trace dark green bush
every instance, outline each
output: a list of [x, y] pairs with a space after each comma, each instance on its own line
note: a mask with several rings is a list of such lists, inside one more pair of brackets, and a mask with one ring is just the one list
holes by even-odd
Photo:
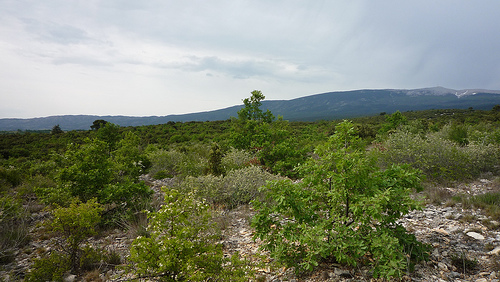
[[252, 222], [256, 230], [255, 237], [264, 241], [263, 248], [269, 251], [272, 257], [290, 267], [295, 267], [297, 271], [311, 271], [324, 260], [332, 260], [355, 267], [358, 263], [367, 260], [374, 266], [373, 273], [375, 277], [387, 277], [401, 276], [409, 265], [408, 258], [412, 257], [414, 262], [426, 258], [427, 247], [420, 243], [397, 222], [401, 217], [420, 205], [409, 196], [413, 189], [420, 188], [420, 172], [407, 166], [391, 166], [384, 170], [379, 169], [371, 158], [365, 155], [365, 149], [352, 124], [346, 121], [336, 126], [336, 132], [328, 142], [316, 148], [315, 157], [308, 160], [301, 168], [305, 176], [302, 182], [295, 183], [290, 180], [282, 180], [270, 182], [260, 190], [266, 197], [265, 201], [257, 200], [253, 202], [257, 213]]
[[30, 282], [51, 281], [63, 281], [64, 274], [71, 270], [71, 263], [69, 259], [68, 255], [58, 252], [52, 252], [50, 255], [35, 259], [33, 266], [31, 270], [26, 276], [26, 281]]

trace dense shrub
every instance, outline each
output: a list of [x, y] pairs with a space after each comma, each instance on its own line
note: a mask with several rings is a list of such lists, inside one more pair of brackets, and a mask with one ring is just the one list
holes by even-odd
[[233, 148], [228, 152], [223, 155], [221, 163], [222, 162], [223, 169], [227, 172], [233, 170], [240, 169], [250, 165], [251, 160], [254, 158], [250, 152]]
[[137, 237], [132, 244], [129, 259], [131, 263], [129, 270], [142, 278], [156, 279], [160, 281], [248, 281], [245, 275], [247, 270], [243, 262], [235, 256], [231, 259], [225, 258], [222, 251], [222, 246], [217, 243], [219, 237], [216, 231], [209, 206], [195, 197], [192, 193], [181, 193], [174, 189], [165, 189], [165, 203], [158, 212], [149, 213], [149, 225], [150, 237]]
[[26, 281], [30, 282], [49, 281], [63, 281], [64, 274], [71, 270], [71, 264], [68, 255], [63, 253], [57, 252], [52, 252], [50, 255], [35, 259], [33, 266], [31, 270], [26, 277]]
[[208, 169], [208, 164], [209, 146], [193, 146], [189, 148], [181, 147], [179, 149], [167, 150], [162, 149], [150, 150], [147, 155], [147, 156], [151, 163], [151, 167], [149, 170], [149, 174], [158, 179], [168, 177], [179, 176], [183, 177], [188, 176], [199, 176], [205, 174]]
[[9, 190], [11, 188], [20, 184], [22, 179], [21, 173], [16, 169], [14, 168], [10, 168], [0, 167], [0, 192]]
[[64, 241], [62, 243], [59, 247], [61, 252], [66, 253], [71, 264], [71, 269], [78, 272], [80, 265], [79, 263], [81, 255], [81, 244], [91, 236], [95, 234], [97, 225], [101, 219], [101, 213], [103, 209], [95, 199], [91, 199], [85, 203], [81, 203], [77, 200], [72, 201], [69, 207], [65, 208], [58, 208], [53, 211], [53, 220], [51, 223], [52, 230], [61, 235]]
[[316, 147], [316, 157], [310, 159], [302, 168], [305, 176], [302, 182], [295, 183], [289, 180], [273, 181], [260, 190], [268, 197], [266, 201], [254, 200], [254, 207], [258, 212], [251, 223], [256, 229], [255, 237], [264, 241], [263, 247], [270, 252], [272, 257], [290, 267], [296, 267], [297, 271], [311, 270], [323, 260], [332, 260], [353, 266], [363, 262], [373, 264], [375, 277], [401, 276], [408, 265], [409, 261], [417, 261], [426, 258], [427, 247], [416, 241], [416, 237], [408, 233], [397, 221], [400, 217], [419, 206], [410, 196], [412, 189], [420, 187], [420, 172], [405, 166], [392, 166], [384, 170], [377, 169], [373, 160], [365, 156], [364, 146], [350, 122], [343, 122], [336, 127], [336, 132], [325, 145]]
[[423, 137], [419, 134], [415, 134], [405, 131], [397, 131], [389, 136], [377, 149], [371, 151], [373, 155], [378, 159], [379, 163], [385, 166], [396, 163], [396, 164], [407, 163], [414, 167], [422, 170], [431, 180], [440, 181], [450, 181], [468, 179], [477, 177], [484, 172], [494, 172], [498, 171], [498, 158], [500, 155], [500, 149], [497, 145], [489, 144], [482, 144], [473, 142], [467, 146], [461, 146], [455, 142], [444, 138], [442, 132], [434, 133], [430, 133]]
[[15, 250], [25, 245], [29, 240], [29, 228], [27, 214], [23, 208], [21, 202], [10, 196], [0, 197], [0, 264], [8, 263], [14, 260]]
[[209, 203], [216, 206], [228, 208], [233, 208], [239, 205], [248, 203], [261, 195], [258, 190], [260, 186], [265, 185], [267, 181], [279, 179], [279, 177], [271, 174], [263, 170], [259, 167], [253, 166], [230, 171], [224, 176], [216, 176], [210, 175], [195, 177], [186, 177], [183, 181], [178, 183], [176, 188], [183, 193], [193, 192], [199, 198], [205, 199]]

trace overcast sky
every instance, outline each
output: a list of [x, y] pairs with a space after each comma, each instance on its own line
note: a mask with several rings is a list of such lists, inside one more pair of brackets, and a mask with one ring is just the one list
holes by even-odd
[[355, 1], [277, 0], [220, 0], [83, 0], [79, 1], [63, 0], [0, 0], [0, 117], [38, 117], [69, 114], [121, 115], [141, 116], [179, 114], [213, 110], [240, 104], [254, 89], [261, 90], [268, 100], [289, 99], [332, 91], [362, 89], [399, 88], [411, 89], [439, 86], [455, 89], [478, 88], [500, 90], [500, 1], [496, 0], [408, 0]]

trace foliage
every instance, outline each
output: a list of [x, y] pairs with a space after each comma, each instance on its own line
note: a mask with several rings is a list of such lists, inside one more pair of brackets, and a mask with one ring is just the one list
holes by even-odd
[[58, 124], [54, 126], [51, 131], [51, 134], [60, 134], [65, 132], [60, 128], [59, 124]]
[[108, 122], [104, 120], [100, 119], [97, 120], [96, 119], [90, 127], [91, 129], [96, 131], [105, 126]]
[[263, 104], [259, 102], [266, 98], [260, 91], [254, 90], [251, 97], [243, 100], [245, 107], [238, 111], [238, 119], [233, 119], [231, 130], [231, 142], [232, 146], [238, 149], [248, 149], [253, 147], [257, 147], [262, 143], [257, 140], [262, 138], [266, 130], [265, 124], [271, 123], [274, 119], [274, 117], [268, 109], [265, 113], [259, 107]]
[[268, 109], [265, 113], [260, 109], [261, 101], [265, 98], [260, 91], [253, 91], [251, 97], [244, 100], [245, 107], [238, 112], [238, 119], [233, 119], [233, 123], [231, 129], [231, 144], [234, 148], [241, 149], [250, 149], [256, 151], [259, 162], [273, 172], [293, 177], [297, 176], [293, 170], [295, 166], [302, 162], [305, 158], [307, 147], [300, 146], [298, 140], [292, 136], [288, 121], [284, 121], [280, 116], [277, 121]]
[[448, 139], [455, 142], [461, 146], [465, 146], [469, 143], [468, 138], [468, 134], [467, 129], [464, 125], [452, 124], [448, 132]]
[[488, 216], [494, 220], [500, 220], [500, 192], [496, 191], [497, 192], [489, 192], [473, 196], [467, 195], [457, 195], [453, 197], [453, 199], [462, 203], [464, 208], [478, 208], [484, 210]]
[[251, 161], [254, 157], [251, 153], [245, 150], [241, 150], [233, 148], [231, 148], [230, 151], [226, 152], [223, 156], [221, 161], [224, 171], [229, 172], [227, 171], [239, 169], [249, 166]]
[[115, 164], [114, 169], [120, 177], [120, 181], [127, 181], [136, 182], [139, 176], [143, 174], [150, 165], [149, 161], [143, 153], [141, 149], [139, 136], [132, 132], [126, 132], [123, 139], [120, 140], [117, 145], [117, 149], [112, 153], [112, 159]]
[[202, 201], [196, 199], [192, 193], [184, 194], [174, 189], [164, 189], [165, 195], [165, 203], [160, 210], [149, 215], [150, 221], [148, 228], [151, 232], [150, 237], [139, 237], [134, 240], [131, 247], [129, 260], [133, 263], [129, 269], [142, 278], [153, 278], [163, 281], [204, 281], [210, 278], [220, 281], [246, 281], [244, 268], [235, 270], [223, 255], [221, 245], [217, 244], [218, 235], [215, 231], [209, 206]]
[[390, 115], [385, 115], [386, 119], [386, 122], [382, 124], [380, 130], [378, 131], [382, 134], [383, 134], [396, 129], [402, 125], [407, 124], [408, 120], [407, 119], [400, 111], [397, 111]]
[[350, 122], [345, 121], [337, 126], [335, 133], [326, 144], [319, 146], [315, 151], [317, 157], [311, 159], [301, 167], [305, 176], [302, 183], [295, 183], [289, 180], [274, 181], [262, 188], [267, 197], [267, 201], [255, 201], [254, 206], [258, 212], [252, 223], [256, 230], [255, 237], [264, 241], [264, 248], [270, 251], [273, 257], [289, 266], [295, 266], [298, 271], [312, 270], [321, 260], [334, 258], [337, 262], [354, 266], [365, 260], [374, 263], [374, 275], [383, 277], [400, 276], [407, 265], [407, 255], [411, 255], [416, 261], [425, 258], [425, 246], [417, 242], [415, 237], [409, 234], [397, 221], [400, 217], [419, 206], [410, 196], [411, 189], [420, 187], [420, 173], [406, 166], [393, 166], [383, 171], [376, 167], [373, 160], [365, 156], [364, 146]]
[[106, 124], [98, 129], [96, 135], [98, 140], [99, 140], [103, 141], [106, 146], [107, 150], [108, 155], [109, 154], [116, 149], [117, 144], [121, 138], [120, 133], [120, 128], [119, 126], [112, 123], [106, 123]]
[[26, 212], [24, 210], [20, 201], [10, 196], [2, 196], [0, 199], [0, 264], [9, 263], [14, 259], [16, 249], [25, 245], [29, 240], [28, 227], [28, 221]]
[[263, 112], [259, 107], [263, 104], [260, 102], [266, 98], [261, 91], [255, 90], [251, 92], [252, 96], [243, 100], [244, 108], [238, 111], [238, 116], [239, 120], [246, 121], [251, 120], [261, 122], [269, 123], [273, 121], [274, 117], [270, 111]]
[[467, 146], [461, 146], [454, 142], [442, 137], [444, 135], [440, 132], [434, 133], [429, 133], [425, 136], [420, 135], [401, 130], [390, 135], [383, 143], [371, 152], [383, 166], [389, 166], [392, 164], [399, 164], [406, 163], [423, 171], [429, 179], [436, 181], [451, 181], [469, 179], [479, 176], [482, 172], [498, 172], [498, 159], [500, 156], [500, 147], [497, 145], [473, 142]]
[[187, 177], [181, 182], [177, 184], [176, 188], [183, 193], [194, 193], [199, 198], [205, 199], [210, 205], [232, 209], [239, 205], [245, 204], [256, 198], [260, 198], [262, 196], [257, 189], [268, 181], [280, 178], [264, 171], [260, 167], [253, 166], [230, 171], [224, 176], [216, 176], [210, 175], [195, 177]]
[[65, 242], [61, 245], [62, 251], [68, 255], [68, 258], [72, 264], [71, 268], [75, 271], [79, 269], [79, 260], [81, 251], [80, 246], [86, 239], [96, 233], [95, 229], [101, 218], [101, 213], [103, 209], [95, 199], [91, 199], [85, 203], [81, 203], [77, 200], [72, 201], [69, 207], [65, 208], [58, 208], [53, 211], [54, 218], [51, 224], [52, 230], [62, 235]]
[[84, 202], [98, 195], [100, 190], [107, 184], [111, 183], [114, 177], [112, 167], [112, 163], [107, 150], [108, 146], [105, 142], [97, 139], [87, 139], [86, 144], [80, 145], [71, 144], [61, 160], [61, 168], [58, 172], [56, 179], [61, 190], [67, 190], [73, 197], [77, 197]]
[[151, 163], [150, 174], [157, 178], [161, 178], [177, 176], [185, 177], [188, 176], [199, 176], [207, 173], [208, 163], [209, 147], [201, 145], [198, 146], [192, 146], [188, 148], [184, 147], [170, 150], [158, 149], [148, 152], [147, 156]]
[[222, 164], [222, 160], [223, 154], [218, 144], [214, 143], [210, 149], [208, 165], [208, 173], [213, 174], [211, 175], [217, 176], [221, 175], [225, 172], [224, 171]]
[[43, 257], [35, 259], [31, 272], [27, 273], [26, 281], [30, 282], [49, 281], [63, 281], [63, 277], [65, 273], [71, 270], [71, 265], [69, 261], [68, 255], [63, 253], [57, 252], [52, 252], [50, 255]]
[[11, 188], [20, 184], [21, 184], [22, 177], [21, 179], [21, 173], [17, 169], [10, 167], [6, 168], [0, 166], [0, 192], [9, 190]]

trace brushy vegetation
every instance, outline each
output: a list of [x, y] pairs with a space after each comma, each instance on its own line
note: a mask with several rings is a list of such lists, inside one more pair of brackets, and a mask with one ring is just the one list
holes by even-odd
[[[445, 183], [473, 180], [487, 175], [491, 178], [500, 175], [500, 111], [440, 110], [386, 114], [343, 121], [290, 122], [260, 109], [264, 94], [254, 90], [251, 97], [244, 100], [245, 107], [232, 120], [211, 122], [170, 122], [155, 126], [123, 127], [97, 120], [89, 131], [62, 132], [56, 125], [51, 132], [22, 132], [0, 135], [0, 265], [13, 262], [17, 251], [25, 247], [36, 233], [30, 229], [29, 216], [46, 209], [52, 215], [47, 221], [55, 241], [54, 251], [33, 260], [31, 270], [26, 276], [27, 281], [60, 281], [70, 272], [86, 277], [98, 277], [98, 271], [120, 263], [128, 264], [127, 271], [140, 277], [165, 281], [200, 280], [215, 276], [222, 281], [245, 281], [252, 276], [252, 265], [237, 256], [224, 258], [220, 244], [220, 235], [215, 226], [220, 211], [248, 204], [258, 212], [252, 223], [265, 247], [276, 260], [303, 273], [313, 270], [319, 263], [331, 261], [349, 265], [372, 265], [374, 277], [399, 277], [428, 255], [426, 247], [396, 222], [400, 217], [419, 206], [410, 195], [426, 182], [428, 200], [439, 202], [451, 196], [433, 188]], [[90, 237], [114, 228], [123, 228], [134, 240], [129, 261], [122, 260], [118, 254], [84, 244]], [[483, 195], [454, 197], [450, 202], [460, 203], [466, 208], [481, 208], [487, 212], [493, 222], [500, 219], [498, 190]], [[155, 179], [175, 178], [173, 187], [164, 188], [165, 202], [153, 202], [151, 190], [139, 177], [147, 173]], [[474, 268], [473, 262], [457, 254], [456, 263], [464, 266], [464, 273]]]
[[317, 157], [309, 160], [305, 165], [300, 167], [306, 175], [302, 182], [296, 184], [287, 179], [270, 183], [261, 189], [267, 197], [265, 202], [256, 200], [254, 204], [258, 212], [252, 223], [256, 230], [256, 237], [264, 241], [264, 248], [270, 251], [272, 256], [289, 267], [295, 267], [297, 271], [310, 271], [322, 261], [332, 259], [340, 263], [353, 266], [370, 261], [374, 266], [374, 277], [381, 277], [401, 276], [407, 266], [407, 256], [417, 261], [425, 259], [428, 248], [417, 242], [414, 236], [407, 233], [404, 227], [396, 223], [399, 218], [420, 206], [409, 197], [411, 191], [420, 187], [419, 172], [406, 166], [393, 166], [382, 171], [376, 167], [373, 160], [365, 156], [366, 151], [360, 138], [356, 136], [353, 125], [349, 122], [344, 122], [337, 126], [337, 130], [329, 141], [315, 150]]

